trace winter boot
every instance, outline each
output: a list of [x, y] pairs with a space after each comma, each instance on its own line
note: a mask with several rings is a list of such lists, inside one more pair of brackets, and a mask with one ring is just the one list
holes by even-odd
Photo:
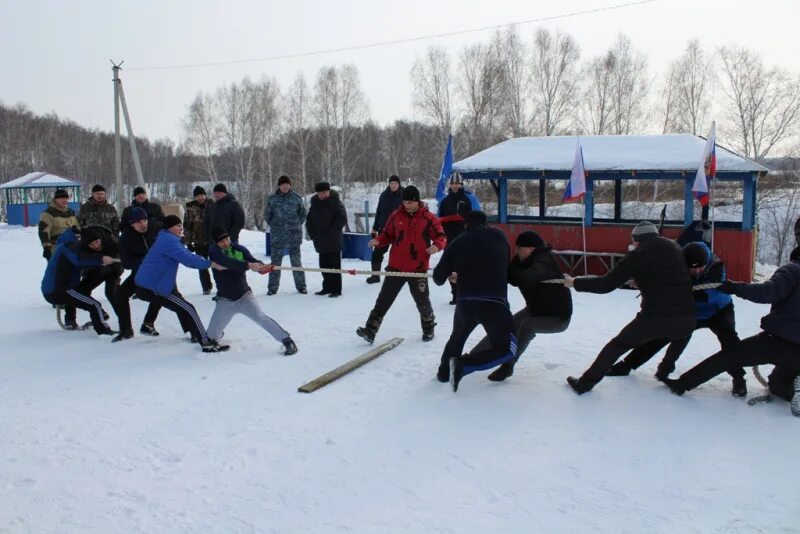
[[295, 354], [299, 351], [295, 343], [291, 337], [286, 337], [282, 342], [284, 346], [284, 355], [287, 356]]
[[368, 284], [372, 284], [379, 283], [380, 281], [380, 276], [376, 275], [371, 275], [366, 279], [366, 283]]
[[103, 308], [102, 312], [102, 316], [104, 321], [108, 321], [110, 317], [110, 316]]
[[434, 336], [434, 328], [436, 325], [435, 318], [433, 315], [429, 317], [421, 317], [421, 322], [423, 334], [422, 335], [422, 341], [427, 342], [433, 340]]
[[797, 376], [794, 380], [793, 387], [794, 385], [794, 394], [790, 403], [791, 407], [791, 411], [794, 416], [800, 417], [800, 376]]
[[733, 380], [731, 394], [735, 397], [747, 397], [747, 389], [746, 382], [744, 377], [734, 377]]
[[591, 387], [587, 387], [586, 385], [582, 383], [580, 379], [570, 376], [567, 378], [567, 382], [576, 394], [580, 395], [587, 392], [591, 390]]
[[672, 393], [676, 395], [681, 396], [687, 391], [679, 379], [666, 378], [661, 381], [670, 389]]
[[606, 372], [606, 376], [628, 376], [632, 370], [628, 363], [623, 360], [619, 360]]
[[153, 337], [159, 336], [159, 332], [155, 330], [153, 323], [142, 323], [140, 330], [141, 334]]
[[215, 340], [210, 340], [205, 344], [201, 344], [202, 350], [205, 353], [210, 353], [223, 352], [229, 350], [229, 345], [224, 345], [220, 344]]
[[267, 296], [273, 296], [273, 295], [277, 294], [277, 289], [268, 289]]
[[369, 316], [364, 327], [359, 327], [356, 332], [358, 336], [362, 338], [369, 343], [372, 344], [383, 320], [383, 317], [372, 311]]
[[106, 335], [113, 336], [119, 333], [109, 327], [107, 327], [102, 330], [96, 333], [99, 335]]
[[449, 362], [446, 361], [441, 363], [437, 371], [437, 380], [442, 383], [449, 382], [450, 378], [450, 369]]
[[133, 331], [123, 331], [125, 332], [121, 332], [117, 335], [110, 341], [113, 343], [115, 343], [129, 339], [134, 337], [134, 335]]
[[64, 322], [64, 327], [62, 327], [66, 330], [80, 330], [80, 327], [75, 320], [68, 320]]
[[450, 382], [454, 393], [458, 391], [459, 384], [464, 374], [463, 367], [458, 357], [452, 357], [450, 360]]
[[512, 376], [514, 372], [514, 363], [510, 362], [506, 362], [500, 366], [491, 373], [487, 377], [490, 381], [499, 382], [503, 381]]

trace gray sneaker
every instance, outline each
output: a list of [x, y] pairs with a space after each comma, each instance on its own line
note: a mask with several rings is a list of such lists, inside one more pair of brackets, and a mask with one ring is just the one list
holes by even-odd
[[800, 417], [800, 376], [797, 376], [794, 380], [794, 394], [790, 404], [791, 406], [791, 411], [794, 416]]

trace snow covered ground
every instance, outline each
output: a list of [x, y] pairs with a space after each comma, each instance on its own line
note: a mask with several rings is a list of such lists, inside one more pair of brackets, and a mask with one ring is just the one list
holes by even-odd
[[[457, 395], [433, 377], [453, 320], [448, 288], [434, 287], [432, 297], [439, 325], [433, 343], [421, 343], [418, 316], [409, 295], [402, 293], [380, 330], [378, 342], [397, 336], [406, 338], [398, 348], [313, 395], [297, 393], [297, 386], [369, 349], [353, 332], [365, 320], [379, 289], [358, 277], [345, 277], [342, 299], [297, 294], [286, 272], [278, 296], [266, 297], [266, 278], [252, 275], [250, 281], [264, 309], [292, 333], [301, 351], [293, 357], [280, 356], [279, 345], [243, 318], [236, 318], [226, 333], [231, 351], [207, 356], [185, 341], [174, 315], [164, 309], [157, 323], [160, 338], [140, 337], [115, 345], [91, 332], [62, 332], [38, 289], [44, 265], [34, 229], [0, 226], [0, 337], [0, 533], [141, 532], [145, 533], [355, 532], [796, 532], [800, 530], [797, 475], [799, 423], [783, 402], [751, 407], [729, 395], [730, 380], [723, 376], [683, 397], [675, 397], [652, 378], [656, 360], [631, 377], [605, 379], [592, 393], [578, 397], [564, 384], [567, 374], [580, 374], [607, 340], [634, 315], [639, 303], [633, 291], [620, 291], [604, 296], [575, 294], [575, 317], [567, 333], [536, 338], [507, 383], [494, 384], [481, 372], [465, 378]], [[214, 306], [209, 297], [202, 295], [195, 272], [181, 268], [178, 285], [207, 321]], [[712, 334], [698, 332], [678, 365], [681, 371], [718, 349]], [[767, 307], [736, 300], [740, 335], [752, 335]], [[245, 231], [243, 242], [261, 257], [264, 235]], [[304, 243], [304, 263], [317, 265], [312, 245]], [[142, 302], [133, 301], [134, 325], [144, 316]], [[320, 275], [308, 276], [309, 291], [320, 289]], [[521, 295], [511, 288], [512, 307], [522, 307]], [[750, 374], [751, 395], [762, 391]], [[363, 262], [344, 260], [344, 266], [363, 267]]]

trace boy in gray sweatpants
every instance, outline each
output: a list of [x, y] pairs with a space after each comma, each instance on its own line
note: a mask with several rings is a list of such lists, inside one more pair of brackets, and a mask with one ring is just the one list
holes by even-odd
[[236, 314], [243, 314], [267, 331], [273, 338], [283, 344], [285, 355], [295, 354], [298, 350], [296, 345], [288, 333], [280, 325], [261, 310], [246, 280], [246, 274], [248, 270], [262, 274], [271, 271], [271, 265], [264, 264], [253, 257], [243, 245], [233, 244], [225, 229], [215, 228], [212, 232], [213, 243], [209, 249], [209, 258], [223, 266], [226, 270], [213, 270], [218, 292], [218, 299], [207, 330], [208, 338], [217, 339], [222, 337], [225, 328]]

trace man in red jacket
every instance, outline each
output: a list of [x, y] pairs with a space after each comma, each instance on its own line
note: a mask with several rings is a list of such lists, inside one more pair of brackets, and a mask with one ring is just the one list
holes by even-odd
[[[430, 256], [444, 249], [447, 242], [440, 220], [421, 202], [418, 189], [411, 185], [404, 189], [402, 197], [403, 205], [392, 212], [378, 236], [369, 242], [370, 247], [384, 247], [391, 246], [387, 271], [393, 271], [415, 273], [427, 273]], [[407, 283], [420, 315], [423, 333], [422, 341], [431, 341], [434, 336], [435, 319], [430, 301], [428, 282], [426, 278], [411, 278], [387, 276], [384, 281], [374, 307], [367, 320], [365, 326], [357, 328], [357, 334], [368, 342], [372, 343], [386, 313], [392, 305], [403, 286]]]

